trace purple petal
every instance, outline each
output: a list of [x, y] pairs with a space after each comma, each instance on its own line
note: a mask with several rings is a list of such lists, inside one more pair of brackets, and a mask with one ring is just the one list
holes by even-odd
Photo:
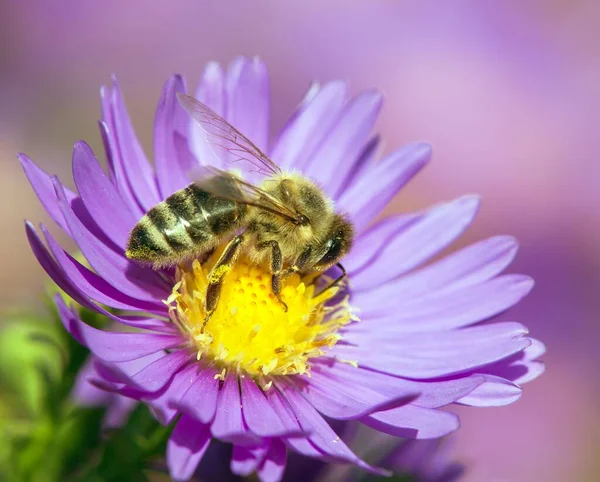
[[309, 438], [310, 442], [316, 446], [321, 451], [337, 460], [352, 463], [372, 473], [380, 475], [386, 475], [386, 471], [372, 467], [357, 457], [336, 434], [322, 417], [318, 413], [296, 390], [279, 387], [282, 392], [303, 429], [311, 432]]
[[357, 155], [366, 144], [369, 135], [382, 105], [382, 97], [380, 93], [375, 91], [368, 91], [361, 94], [347, 104], [324, 141], [310, 158], [303, 171], [307, 177], [317, 180], [327, 193], [334, 199], [355, 165], [353, 160], [358, 159]]
[[520, 398], [522, 390], [519, 386], [509, 381], [502, 378], [490, 375], [485, 375], [485, 382], [476, 388], [466, 396], [457, 400], [457, 403], [472, 406], [484, 407], [495, 406], [502, 406], [510, 404], [514, 402]]
[[299, 113], [295, 113], [282, 132], [271, 153], [272, 159], [284, 170], [296, 169], [302, 170], [319, 144], [324, 140], [342, 112], [346, 100], [347, 88], [344, 82], [330, 82], [324, 86], [307, 102], [301, 104]]
[[358, 291], [374, 288], [409, 271], [436, 255], [463, 233], [466, 228], [470, 225], [476, 214], [480, 204], [479, 198], [472, 196], [464, 196], [454, 201], [435, 207], [388, 242], [379, 241], [378, 254], [358, 276], [353, 277], [352, 284], [353, 290]]
[[[378, 292], [356, 294], [352, 302], [361, 307], [361, 315], [363, 322], [349, 327], [347, 332], [356, 334], [374, 330], [376, 323], [377, 330], [389, 334], [436, 331], [460, 328], [486, 319], [501, 313], [518, 302], [529, 293], [533, 286], [533, 279], [522, 275], [504, 275], [479, 284], [455, 291], [448, 292], [444, 290], [415, 300], [403, 299], [396, 303]], [[381, 292], [388, 292], [383, 288]]]
[[131, 229], [136, 224], [136, 219], [129, 209], [124, 203], [119, 193], [106, 176], [89, 146], [84, 141], [80, 141], [75, 144], [73, 151], [73, 177], [83, 203], [90, 215], [105, 235], [109, 237], [116, 245], [124, 249]]
[[376, 162], [380, 157], [381, 145], [381, 139], [379, 135], [375, 135], [369, 140], [353, 163], [352, 169], [349, 173], [339, 191], [334, 199], [337, 199], [347, 188], [353, 184], [369, 170], [373, 168]]
[[[109, 131], [112, 132], [114, 143], [111, 147], [115, 148], [111, 155], [117, 181], [120, 185], [127, 184], [139, 204], [144, 211], [148, 210], [162, 200], [159, 195], [153, 170], [144, 153], [135, 134], [119, 87], [114, 77], [112, 90], [104, 89], [101, 94], [108, 97], [103, 104], [103, 121], [107, 124]], [[120, 189], [121, 193], [127, 189]], [[108, 106], [109, 112], [105, 111]]]
[[368, 335], [357, 336], [361, 346], [336, 345], [332, 351], [338, 359], [357, 360], [359, 364], [379, 371], [409, 378], [422, 379], [443, 377], [467, 371], [499, 361], [524, 349], [531, 344], [530, 340], [523, 337], [528, 331], [522, 324], [513, 322], [503, 322], [445, 332], [405, 334], [397, 337], [390, 337], [376, 332]]
[[187, 415], [183, 415], [177, 424], [167, 444], [167, 462], [171, 478], [177, 481], [188, 481], [193, 475], [207, 449], [211, 439], [210, 432], [208, 426], [200, 423]]
[[92, 355], [90, 356], [82, 367], [78, 372], [71, 394], [71, 396], [78, 404], [86, 406], [101, 406], [108, 405], [114, 395], [108, 392], [101, 390], [89, 383], [90, 379], [98, 378], [99, 376], [94, 364]]
[[274, 437], [290, 435], [290, 432], [269, 403], [265, 395], [252, 379], [244, 376], [241, 380], [241, 402], [244, 421], [249, 430], [256, 435], [263, 437]]
[[[52, 179], [49, 175], [34, 163], [29, 157], [24, 154], [18, 154], [18, 158], [31, 185], [44, 208], [55, 222], [67, 233], [69, 233], [69, 229], [58, 203]], [[70, 205], [77, 197], [77, 195], [65, 187], [65, 195]]]
[[180, 345], [183, 341], [180, 335], [167, 335], [147, 333], [107, 332], [94, 328], [81, 321], [75, 313], [68, 308], [61, 297], [57, 297], [57, 308], [64, 327], [77, 341], [91, 350], [94, 355], [103, 360], [111, 362], [119, 362], [128, 361], [145, 356]]
[[[226, 100], [224, 86], [224, 74], [220, 65], [214, 61], [207, 64], [200, 83], [195, 95], [196, 98], [218, 114], [224, 117], [226, 116]], [[189, 136], [191, 151], [202, 165], [212, 165], [216, 167], [223, 167], [223, 162], [218, 158], [209, 145], [204, 131], [191, 117], [189, 120]]]
[[150, 404], [153, 413], [160, 422], [165, 425], [170, 424], [177, 415], [179, 411], [175, 407], [196, 380], [199, 367], [195, 364], [190, 364], [175, 374], [170, 384], [163, 390], [157, 394], [143, 398]]
[[101, 89], [102, 107], [103, 117], [105, 120], [98, 122], [108, 165], [110, 179], [119, 192], [124, 203], [137, 218], [141, 217], [145, 211], [138, 202], [137, 199], [130, 186], [124, 171], [122, 157], [119, 151], [118, 142], [112, 119], [112, 113], [110, 105], [110, 93], [104, 85]]
[[347, 386], [351, 385], [375, 391], [387, 397], [397, 397], [403, 394], [411, 393], [420, 395], [411, 403], [428, 408], [436, 408], [447, 405], [468, 394], [486, 380], [483, 375], [474, 375], [447, 380], [435, 381], [428, 380], [424, 381], [409, 380], [386, 374], [350, 365], [346, 363], [334, 362], [329, 361], [324, 363], [318, 361], [314, 363], [312, 374], [319, 371]]
[[231, 461], [231, 472], [236, 475], [245, 477], [255, 472], [265, 456], [269, 447], [269, 442], [257, 446], [249, 447], [234, 445]]
[[75, 301], [81, 305], [93, 311], [96, 311], [113, 320], [119, 323], [141, 329], [149, 329], [159, 331], [173, 331], [164, 321], [145, 317], [138, 318], [134, 317], [124, 316], [119, 317], [109, 312], [97, 305], [75, 285], [69, 280], [48, 252], [30, 223], [26, 223], [26, 231], [29, 242], [36, 257], [45, 271], [59, 287]]
[[370, 427], [382, 432], [395, 436], [420, 439], [438, 438], [456, 430], [459, 426], [459, 422], [458, 418], [455, 414], [435, 409], [424, 408], [412, 405], [392, 409], [387, 411], [379, 412], [364, 417], [361, 421]]
[[283, 477], [285, 469], [287, 452], [284, 443], [278, 439], [272, 439], [267, 453], [260, 465], [258, 469], [258, 477], [261, 482], [279, 482]]
[[175, 75], [168, 80], [163, 89], [156, 112], [154, 128], [154, 152], [157, 182], [162, 200], [190, 183], [188, 176], [189, 172], [185, 170], [186, 166], [179, 163], [180, 158], [175, 143], [175, 134], [183, 135], [187, 130], [189, 117], [179, 103], [176, 97], [177, 92], [186, 93], [185, 85], [181, 76]]
[[211, 368], [204, 368], [197, 374], [193, 383], [183, 396], [179, 402], [173, 404], [173, 408], [176, 408], [204, 423], [209, 423], [213, 421], [216, 412], [219, 389], [219, 380], [215, 379], [216, 371]]
[[311, 373], [311, 378], [307, 380], [294, 379], [294, 385], [311, 405], [324, 415], [330, 418], [346, 420], [359, 418], [369, 413], [391, 407], [405, 404], [415, 399], [420, 393], [413, 389], [397, 390], [394, 395], [389, 396], [379, 391], [355, 383], [349, 384], [337, 379], [325, 370], [314, 369]]
[[259, 58], [247, 59], [239, 57], [232, 62], [228, 70], [225, 88], [227, 97], [227, 120], [259, 148], [265, 152], [268, 150], [270, 95], [268, 70], [266, 66]]
[[385, 285], [385, 289], [393, 292], [395, 296], [407, 299], [425, 295], [442, 288], [447, 292], [476, 284], [494, 277], [505, 269], [513, 260], [518, 248], [516, 240], [508, 236], [496, 236], [473, 244], [454, 253], [418, 271], [411, 273]]
[[255, 437], [253, 437], [245, 426], [243, 421], [240, 394], [237, 375], [230, 372], [227, 376], [218, 398], [216, 415], [211, 425], [211, 431], [214, 437], [223, 441], [235, 443], [242, 445], [248, 445], [255, 441]]
[[[276, 389], [272, 387], [265, 393], [270, 404], [286, 426], [289, 432], [308, 433], [312, 431], [312, 426], [307, 431], [301, 426], [289, 403], [284, 396]], [[310, 442], [308, 435], [295, 437], [285, 439], [286, 444], [294, 450], [299, 453], [306, 456], [319, 459], [331, 459], [320, 449]]]
[[120, 364], [113, 363], [109, 365], [97, 365], [98, 370], [104, 379], [111, 383], [121, 383], [126, 385], [123, 389], [113, 390], [116, 392], [125, 394], [132, 397], [140, 398], [148, 396], [165, 388], [179, 371], [189, 360], [189, 354], [183, 350], [179, 350], [168, 353], [145, 366], [134, 374], [130, 376]]
[[103, 279], [80, 263], [63, 250], [47, 229], [42, 224], [41, 229], [46, 239], [48, 245], [57, 263], [68, 280], [74, 285], [87, 297], [93, 300], [116, 309], [127, 310], [139, 310], [163, 315], [167, 314], [166, 306], [156, 303], [149, 303], [132, 298], [125, 295], [111, 286]]
[[421, 215], [415, 214], [402, 214], [388, 217], [376, 224], [356, 239], [352, 250], [344, 259], [343, 263], [347, 270], [352, 283], [353, 291], [354, 287], [355, 276], [359, 282], [363, 281], [358, 278], [363, 268], [368, 267], [370, 262], [376, 259], [383, 246], [385, 246], [394, 240], [396, 236], [400, 236], [405, 230], [421, 219]]
[[483, 368], [481, 372], [487, 374], [500, 377], [520, 385], [533, 380], [539, 376], [544, 372], [544, 364], [536, 359], [545, 353], [545, 345], [538, 340], [534, 339], [530, 339], [531, 345], [522, 352], [510, 358]]
[[412, 143], [386, 157], [352, 185], [342, 194], [338, 202], [338, 210], [348, 213], [358, 234], [363, 232], [367, 227], [406, 183], [424, 166], [431, 156], [431, 145], [422, 143]]
[[157, 273], [148, 268], [142, 268], [129, 261], [122, 255], [118, 254], [92, 235], [75, 215], [67, 202], [63, 189], [59, 182], [55, 179], [55, 186], [60, 206], [74, 240], [95, 271], [109, 283], [131, 297], [146, 301], [155, 301], [166, 298], [166, 290], [163, 282], [159, 277]]

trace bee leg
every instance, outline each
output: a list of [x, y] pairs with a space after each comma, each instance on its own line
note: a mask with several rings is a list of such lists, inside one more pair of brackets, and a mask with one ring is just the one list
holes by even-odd
[[312, 250], [312, 246], [308, 246], [300, 255], [293, 265], [285, 270], [283, 275], [286, 277], [290, 275], [298, 272], [302, 270], [302, 269], [306, 264], [310, 258]]
[[202, 326], [202, 331], [212, 315], [216, 308], [220, 295], [223, 280], [228, 271], [231, 269], [231, 265], [234, 263], [238, 253], [238, 249], [242, 243], [244, 239], [243, 235], [241, 234], [232, 239], [228, 244], [219, 259], [213, 267], [208, 275], [208, 284], [205, 303], [206, 316]]
[[287, 312], [288, 308], [286, 304], [280, 297], [281, 286], [282, 270], [283, 261], [281, 251], [278, 242], [274, 240], [270, 240], [258, 244], [256, 248], [260, 250], [271, 247], [271, 256], [272, 290], [277, 299], [283, 307], [285, 312]]
[[346, 270], [341, 263], [336, 263], [335, 267], [336, 266], [341, 270], [341, 274], [326, 287], [321, 293], [323, 293], [331, 289], [337, 285], [347, 276], [347, 272]]

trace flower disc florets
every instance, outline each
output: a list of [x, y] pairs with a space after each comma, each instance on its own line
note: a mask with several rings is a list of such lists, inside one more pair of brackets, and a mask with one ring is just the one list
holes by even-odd
[[191, 346], [197, 353], [197, 359], [221, 368], [232, 369], [254, 376], [305, 374], [309, 371], [308, 359], [323, 355], [323, 347], [333, 347], [340, 338], [337, 330], [354, 319], [346, 299], [335, 304], [329, 303], [338, 291], [338, 287], [324, 289], [317, 276], [292, 274], [284, 280], [280, 299], [287, 306], [287, 310], [273, 293], [271, 286], [271, 274], [266, 267], [253, 265], [244, 257], [230, 267], [224, 279], [217, 308], [205, 325], [206, 313], [204, 306], [209, 271], [214, 260], [214, 256], [204, 264], [195, 259], [190, 266], [180, 266], [177, 271], [177, 281], [167, 302], [171, 318], [188, 338]]

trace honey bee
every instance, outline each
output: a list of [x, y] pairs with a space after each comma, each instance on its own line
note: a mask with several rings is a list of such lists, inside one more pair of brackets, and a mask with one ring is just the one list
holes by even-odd
[[266, 263], [270, 266], [272, 291], [286, 311], [286, 304], [279, 298], [283, 279], [292, 273], [323, 272], [336, 264], [342, 273], [331, 285], [338, 283], [347, 274], [339, 261], [351, 248], [354, 235], [353, 226], [346, 216], [336, 212], [331, 201], [315, 183], [298, 173], [284, 172], [257, 147], [224, 119], [193, 97], [178, 93], [180, 104], [203, 129], [210, 147], [230, 169], [246, 164], [246, 168], [264, 177], [258, 186], [246, 181], [229, 170], [222, 170], [212, 167], [203, 167], [204, 175], [198, 180], [171, 195], [147, 212], [131, 231], [126, 250], [127, 258], [158, 268], [171, 266], [209, 252], [229, 239], [228, 243], [209, 274], [205, 305], [208, 320], [217, 306], [223, 279], [242, 250], [253, 263]]

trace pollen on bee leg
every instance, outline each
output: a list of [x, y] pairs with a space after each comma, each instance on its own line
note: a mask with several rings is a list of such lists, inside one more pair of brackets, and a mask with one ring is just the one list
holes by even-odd
[[222, 371], [217, 377], [221, 379], [230, 368], [240, 375], [244, 373], [256, 379], [261, 387], [269, 386], [268, 378], [280, 375], [304, 374], [310, 376], [310, 358], [321, 356], [342, 338], [337, 331], [355, 319], [347, 299], [334, 303], [332, 299], [339, 291], [339, 286], [314, 295], [317, 289], [313, 281], [319, 278], [311, 274], [301, 277], [297, 272], [283, 278], [280, 293], [281, 301], [287, 305], [288, 311], [282, 309], [280, 302], [271, 289], [271, 273], [268, 266], [253, 264], [242, 254], [234, 264], [211, 274], [221, 282], [218, 303], [208, 319], [205, 307], [206, 291], [210, 281], [208, 276], [218, 254], [213, 254], [203, 265], [197, 260], [177, 268], [177, 280], [170, 295], [166, 301], [173, 322], [189, 340], [190, 349], [203, 364], [212, 365]]

